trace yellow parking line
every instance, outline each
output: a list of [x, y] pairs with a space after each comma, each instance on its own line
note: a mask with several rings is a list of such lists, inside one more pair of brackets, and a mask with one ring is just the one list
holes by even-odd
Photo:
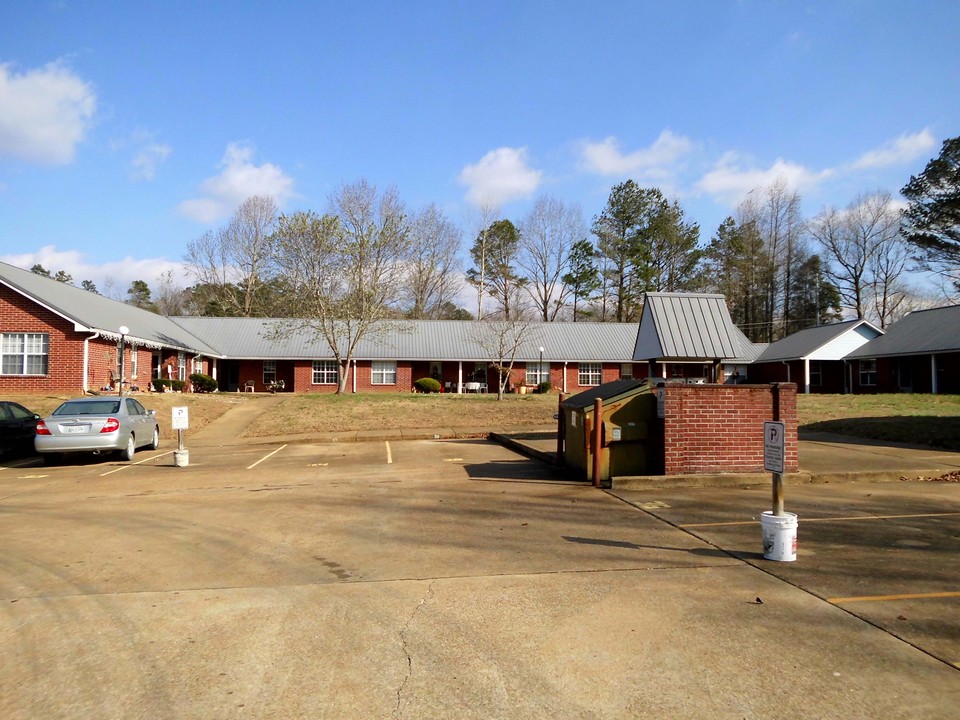
[[839, 604], [855, 602], [876, 602], [919, 599], [960, 597], [960, 591], [906, 594], [852, 597], [828, 598], [827, 601], [834, 604]]
[[114, 469], [101, 474], [100, 477], [104, 477], [124, 470], [137, 465], [152, 461], [173, 453], [173, 451], [169, 451], [161, 454], [151, 456], [138, 461], [134, 462], [114, 468]]
[[[908, 514], [901, 515], [867, 516], [835, 517], [807, 518], [799, 518], [803, 523], [820, 522], [839, 522], [893, 519], [923, 518], [942, 517], [960, 516], [960, 512], [949, 512], [946, 513]], [[695, 528], [729, 526], [746, 525], [755, 525], [760, 520], [751, 520], [749, 521], [738, 521], [707, 523], [681, 524], [676, 527], [683, 528]]]
[[385, 441], [386, 450], [387, 458], [387, 464], [392, 464], [393, 462], [392, 453], [389, 441]]
[[251, 465], [246, 468], [248, 470], [252, 469], [279, 452], [288, 446], [285, 444], [263, 457]]

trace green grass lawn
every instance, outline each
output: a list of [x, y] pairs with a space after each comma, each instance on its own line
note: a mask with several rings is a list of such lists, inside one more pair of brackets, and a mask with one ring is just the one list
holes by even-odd
[[960, 452], [960, 395], [885, 394], [881, 395], [799, 395], [798, 400], [799, 424], [802, 430], [836, 433], [872, 439], [930, 446]]

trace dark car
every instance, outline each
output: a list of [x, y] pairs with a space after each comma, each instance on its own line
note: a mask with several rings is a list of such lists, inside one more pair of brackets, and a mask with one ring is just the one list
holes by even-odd
[[16, 402], [8, 401], [0, 401], [0, 455], [7, 454], [32, 454], [34, 450], [34, 441], [36, 424], [41, 417]]

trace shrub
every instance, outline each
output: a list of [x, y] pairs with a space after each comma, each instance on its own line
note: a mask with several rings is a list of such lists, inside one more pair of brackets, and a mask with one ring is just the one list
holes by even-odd
[[195, 373], [188, 376], [195, 392], [204, 393], [208, 393], [217, 390], [218, 386], [217, 381], [213, 378], [211, 376], [199, 373]]
[[154, 391], [157, 392], [163, 392], [165, 388], [169, 383], [171, 381], [158, 378], [154, 378], [151, 383]]
[[537, 389], [538, 393], [545, 394], [550, 392], [552, 388], [552, 385], [550, 381], [543, 381], [537, 385]]
[[176, 380], [171, 380], [167, 382], [169, 382], [171, 387], [175, 392], [179, 392], [183, 390], [186, 385], [186, 381]]
[[427, 377], [416, 380], [414, 384], [415, 388], [420, 392], [427, 393], [436, 393], [440, 392], [441, 386], [440, 382], [432, 378]]

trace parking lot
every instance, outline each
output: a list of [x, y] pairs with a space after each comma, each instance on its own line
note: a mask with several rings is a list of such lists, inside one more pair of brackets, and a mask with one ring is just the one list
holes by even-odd
[[800, 515], [799, 561], [776, 564], [762, 559], [758, 516], [770, 502], [765, 489], [604, 491], [564, 479], [547, 466], [482, 440], [420, 441], [199, 447], [191, 450], [189, 467], [174, 468], [171, 448], [138, 453], [132, 464], [93, 457], [48, 468], [34, 460], [5, 462], [0, 470], [3, 552], [0, 561], [0, 685], [0, 715], [6, 718], [61, 717], [752, 717], [953, 717], [960, 698], [960, 484], [936, 483], [818, 485], [787, 488], [787, 509]]

